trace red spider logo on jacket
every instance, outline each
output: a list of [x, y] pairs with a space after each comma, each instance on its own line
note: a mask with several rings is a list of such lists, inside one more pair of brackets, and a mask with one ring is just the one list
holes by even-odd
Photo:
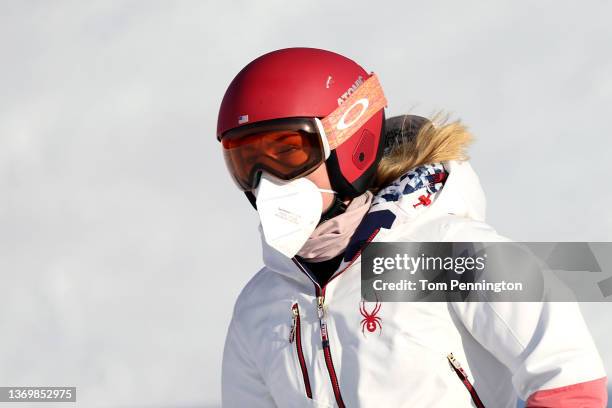
[[362, 330], [363, 335], [365, 336], [365, 331], [366, 329], [371, 333], [375, 332], [378, 329], [380, 329], [379, 336], [382, 332], [382, 320], [377, 315], [381, 308], [382, 304], [377, 301], [376, 304], [371, 312], [368, 312], [365, 305], [365, 301], [362, 300], [360, 306], [360, 314], [364, 317], [361, 322]]

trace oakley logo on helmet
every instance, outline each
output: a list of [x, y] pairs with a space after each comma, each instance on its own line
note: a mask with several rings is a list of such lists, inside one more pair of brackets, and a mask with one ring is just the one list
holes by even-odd
[[[366, 112], [369, 105], [369, 102], [367, 98], [361, 98], [351, 105], [344, 113], [339, 120], [336, 126], [337, 130], [343, 130], [351, 126], [360, 119], [362, 115]], [[345, 122], [347, 116], [357, 105], [361, 106], [361, 112], [357, 115], [348, 123]]]
[[339, 146], [347, 140], [362, 126], [379, 111], [388, 104], [376, 75], [372, 74], [367, 80], [363, 81], [361, 76], [355, 83], [362, 81], [362, 85], [358, 87], [355, 91], [351, 91], [351, 95], [339, 106], [327, 116], [321, 119], [330, 149], [332, 150]]
[[359, 76], [352, 86], [343, 94], [339, 97], [337, 101], [338, 105], [340, 105], [347, 100], [350, 96], [350, 95], [354, 93], [357, 89], [364, 81], [362, 76]]

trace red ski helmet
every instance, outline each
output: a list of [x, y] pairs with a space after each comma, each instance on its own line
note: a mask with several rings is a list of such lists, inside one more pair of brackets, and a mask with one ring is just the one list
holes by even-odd
[[[336, 53], [320, 49], [308, 48], [288, 48], [267, 53], [252, 61], [237, 74], [226, 91], [220, 107], [217, 128], [217, 139], [221, 140], [226, 133], [242, 127], [247, 127], [260, 122], [291, 118], [324, 118], [334, 111], [368, 79], [372, 76], [354, 61]], [[373, 179], [384, 149], [384, 110], [381, 106], [362, 126], [351, 130], [352, 134], [344, 138], [341, 144], [334, 148], [325, 162], [332, 187], [342, 199], [355, 197], [366, 191]]]

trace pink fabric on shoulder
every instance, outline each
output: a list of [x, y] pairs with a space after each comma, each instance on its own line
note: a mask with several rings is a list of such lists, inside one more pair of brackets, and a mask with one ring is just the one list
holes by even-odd
[[607, 404], [607, 376], [599, 379], [591, 381], [579, 383], [552, 389], [538, 391], [531, 395], [527, 401], [526, 408], [605, 408]]

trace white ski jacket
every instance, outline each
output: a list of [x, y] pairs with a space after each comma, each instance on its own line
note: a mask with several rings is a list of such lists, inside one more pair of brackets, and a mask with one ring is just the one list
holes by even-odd
[[[360, 287], [360, 259], [358, 251], [352, 263], [344, 262], [330, 281], [321, 289], [300, 265], [264, 245], [264, 268], [254, 276], [239, 295], [228, 331], [223, 358], [222, 395], [224, 407], [473, 407], [516, 407], [517, 397], [526, 400], [536, 392], [600, 379], [606, 375], [597, 351], [577, 305], [573, 303], [451, 303], [401, 302], [385, 303], [362, 302]], [[382, 216], [371, 217], [376, 233], [372, 241], [468, 241], [489, 242], [506, 240], [484, 222], [485, 199], [477, 177], [468, 162], [446, 162], [445, 167], [449, 173], [446, 183], [429, 206], [415, 207], [413, 194], [371, 209]], [[378, 317], [374, 333], [363, 329], [365, 315]]]

